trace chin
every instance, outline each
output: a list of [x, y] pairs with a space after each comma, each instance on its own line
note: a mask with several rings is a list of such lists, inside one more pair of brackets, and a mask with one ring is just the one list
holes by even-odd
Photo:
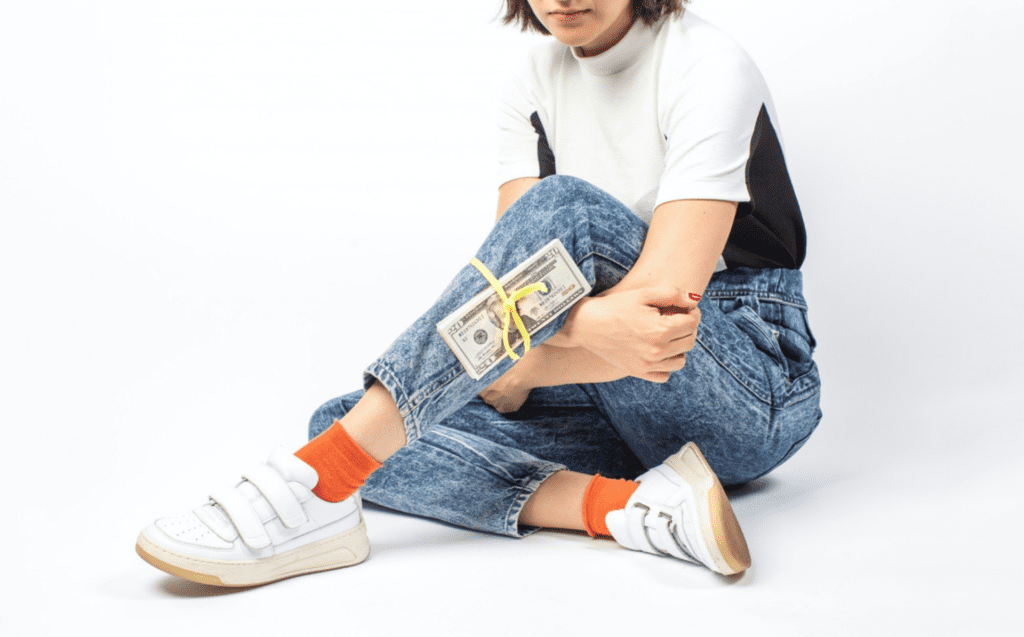
[[589, 34], [571, 33], [572, 34], [559, 33], [552, 31], [552, 33], [559, 42], [572, 48], [585, 47], [594, 39]]

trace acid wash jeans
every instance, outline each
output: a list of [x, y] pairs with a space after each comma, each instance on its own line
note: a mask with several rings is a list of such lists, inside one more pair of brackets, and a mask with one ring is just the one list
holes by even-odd
[[[524, 504], [546, 478], [562, 469], [632, 479], [679, 450], [688, 441], [696, 442], [725, 486], [738, 486], [764, 475], [792, 456], [804, 443], [820, 421], [820, 379], [812, 354], [815, 345], [808, 324], [799, 270], [738, 268], [714, 274], [699, 305], [702, 315], [695, 346], [683, 368], [662, 385], [630, 377], [614, 382], [535, 389], [517, 413], [500, 414], [477, 396], [515, 363], [507, 357], [478, 382], [471, 379], [436, 330], [435, 324], [489, 285], [468, 261], [438, 300], [364, 373], [366, 388], [376, 379], [390, 392], [405, 422], [408, 443], [370, 477], [361, 491], [363, 499], [389, 508], [478, 530], [519, 537], [530, 531], [519, 527], [518, 516]], [[648, 228], [633, 212], [610, 195], [580, 179], [554, 175], [539, 182], [505, 212], [475, 256], [499, 278], [557, 237], [598, 294], [621, 280], [640, 254]], [[315, 437], [348, 411], [363, 396], [361, 390], [327, 402], [312, 415], [308, 436]], [[536, 346], [561, 328], [567, 312], [531, 337]]]

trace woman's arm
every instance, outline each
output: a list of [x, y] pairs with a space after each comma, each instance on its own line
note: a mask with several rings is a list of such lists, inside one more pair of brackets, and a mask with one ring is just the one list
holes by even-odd
[[[737, 207], [734, 202], [683, 200], [664, 203], [656, 210], [644, 247], [636, 264], [618, 284], [601, 295], [584, 299], [574, 307], [559, 334], [531, 351], [505, 375], [481, 394], [484, 400], [502, 412], [517, 411], [533, 388], [570, 384], [608, 382], [632, 375], [654, 382], [666, 382], [671, 373], [685, 366], [685, 354], [694, 346], [701, 313], [690, 294], [702, 295], [725, 245]], [[499, 216], [504, 211], [499, 203]]]
[[664, 203], [656, 209], [641, 255], [622, 280], [602, 295], [583, 299], [571, 310], [560, 333], [546, 343], [558, 347], [581, 347], [597, 355], [632, 376], [642, 377], [676, 359], [679, 369], [685, 362], [678, 357], [693, 347], [699, 315], [697, 303], [709, 281], [728, 238], [736, 212], [737, 203], [706, 200], [682, 200]]
[[628, 376], [600, 357], [582, 348], [559, 348], [542, 344], [528, 351], [512, 368], [480, 394], [481, 398], [502, 414], [517, 411], [525, 401], [533, 388], [550, 387], [567, 384], [596, 383], [610, 382]]
[[625, 276], [612, 290], [618, 291], [663, 286], [675, 287], [685, 294], [691, 293], [701, 295], [709, 282], [724, 248], [735, 218], [738, 203], [712, 200], [678, 200], [663, 203], [655, 210], [646, 240], [638, 260]]
[[[655, 210], [641, 255], [630, 271], [609, 293], [646, 288], [661, 288], [670, 287], [700, 296], [712, 275], [730, 232], [737, 208], [736, 202], [708, 200], [678, 200], [663, 203]], [[505, 183], [499, 189], [499, 199], [496, 220], [540, 179], [531, 177], [516, 179]]]

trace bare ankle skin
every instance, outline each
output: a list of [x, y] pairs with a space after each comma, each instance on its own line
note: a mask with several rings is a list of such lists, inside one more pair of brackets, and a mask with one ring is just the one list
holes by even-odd
[[519, 516], [520, 524], [530, 526], [574, 530], [585, 530], [582, 507], [584, 494], [594, 476], [563, 470], [553, 474], [543, 482], [533, 495], [528, 499]]
[[406, 445], [406, 435], [405, 424], [391, 395], [379, 382], [375, 382], [358, 402], [340, 421], [341, 425], [359, 446], [378, 462], [382, 462]]

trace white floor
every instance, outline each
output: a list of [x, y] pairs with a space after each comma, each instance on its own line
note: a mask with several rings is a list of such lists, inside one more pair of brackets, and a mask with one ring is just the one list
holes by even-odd
[[[1016, 434], [964, 435], [958, 439], [915, 445], [898, 437], [860, 440], [836, 432], [858, 426], [834, 407], [818, 435], [790, 464], [732, 498], [751, 547], [755, 565], [742, 576], [730, 579], [679, 562], [629, 552], [576, 533], [542, 532], [517, 542], [379, 510], [366, 511], [374, 553], [358, 567], [292, 579], [264, 587], [230, 592], [183, 581], [150, 568], [132, 552], [135, 535], [144, 523], [182, 498], [174, 487], [168, 477], [154, 484], [147, 478], [181, 470], [189, 487], [213, 471], [169, 460], [167, 453], [126, 445], [123, 450], [146, 456], [148, 466], [136, 469], [136, 482], [118, 488], [116, 477], [95, 466], [58, 474], [72, 484], [59, 483], [44, 459], [37, 475], [24, 471], [7, 522], [15, 527], [9, 546], [0, 631], [6, 635], [56, 634], [77, 626], [116, 627], [125, 634], [276, 634], [329, 628], [374, 630], [382, 634], [466, 635], [485, 634], [621, 634], [622, 630], [675, 631], [697, 634], [900, 635], [1020, 634], [1016, 609], [1022, 592], [1020, 541], [1024, 512]], [[921, 407], [921, 426], [949, 434], [977, 415], [967, 404]], [[32, 488], [51, 494], [66, 488], [57, 511], [24, 492]], [[1021, 413], [1003, 404], [1005, 433], [1020, 425]], [[82, 462], [122, 464], [110, 448]], [[92, 477], [87, 487], [73, 482], [83, 473]], [[994, 393], [971, 398], [992, 401]], [[27, 450], [45, 455], [45, 447]]]
[[0, 636], [43, 635], [102, 629], [115, 634], [190, 635], [330, 631], [387, 634], [1020, 635], [1024, 525], [1022, 279], [1018, 256], [1024, 237], [1017, 207], [1022, 171], [1020, 8], [1006, 1], [969, 8], [943, 0], [836, 5], [805, 0], [696, 0], [693, 10], [733, 33], [754, 55], [773, 90], [810, 238], [805, 274], [824, 385], [822, 425], [804, 449], [774, 474], [732, 497], [755, 559], [753, 569], [733, 580], [571, 533], [542, 532], [518, 542], [376, 510], [366, 512], [374, 551], [365, 565], [233, 593], [186, 583], [152, 569], [132, 551], [136, 535], [152, 518], [192, 506], [278, 445], [300, 446], [309, 414], [323, 401], [358, 386], [360, 371], [433, 298], [488, 230], [494, 207], [492, 106], [500, 72], [531, 39], [489, 22], [498, 6], [473, 0], [387, 9], [326, 3], [140, 3], [104, 1], [6, 4], [0, 11], [0, 392], [3, 578], [0, 582]]

